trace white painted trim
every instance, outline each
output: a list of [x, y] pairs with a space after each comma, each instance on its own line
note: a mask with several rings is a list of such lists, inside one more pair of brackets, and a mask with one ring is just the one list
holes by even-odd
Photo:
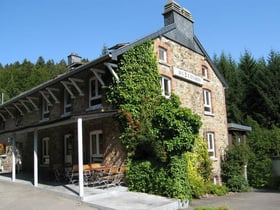
[[34, 149], [33, 148], [34, 152], [32, 153], [34, 153], [33, 157], [34, 155], [34, 183], [33, 183], [36, 188], [38, 185], [38, 130], [36, 127], [34, 130], [34, 137], [33, 141], [34, 147], [33, 145]]
[[82, 199], [84, 196], [84, 187], [83, 170], [83, 134], [82, 129], [83, 131], [82, 122], [82, 118], [78, 118], [77, 122], [78, 134], [78, 160], [79, 178], [79, 195]]

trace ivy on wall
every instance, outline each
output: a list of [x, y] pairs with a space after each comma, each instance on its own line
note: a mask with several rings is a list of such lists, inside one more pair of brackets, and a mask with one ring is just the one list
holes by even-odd
[[[187, 164], [185, 155], [182, 155], [187, 151], [191, 151], [201, 125], [200, 117], [191, 113], [189, 109], [180, 107], [180, 102], [179, 97], [173, 95], [168, 99], [161, 95], [160, 75], [158, 73], [157, 60], [154, 53], [153, 41], [146, 41], [124, 53], [119, 60], [117, 72], [120, 79], [119, 83], [112, 82], [107, 93], [107, 101], [120, 111], [118, 116], [120, 123], [121, 134], [120, 138], [122, 142], [127, 150], [129, 162], [126, 178], [130, 190], [145, 192], [177, 198], [183, 199], [190, 198], [191, 194], [189, 184], [187, 178]], [[142, 172], [147, 170], [147, 174]]]

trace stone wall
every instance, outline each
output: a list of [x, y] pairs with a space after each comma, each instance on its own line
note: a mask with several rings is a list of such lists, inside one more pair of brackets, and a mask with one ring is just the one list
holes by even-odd
[[[192, 112], [198, 114], [201, 118], [203, 124], [200, 130], [200, 135], [205, 137], [206, 132], [213, 132], [215, 135], [215, 158], [213, 158], [213, 175], [218, 183], [221, 183], [220, 174], [221, 155], [223, 157], [223, 152], [228, 144], [227, 119], [224, 88], [222, 83], [209, 63], [204, 56], [195, 52], [164, 37], [159, 37], [155, 42], [155, 52], [158, 46], [164, 47], [167, 51], [167, 55], [169, 58], [167, 63], [159, 63], [159, 72], [163, 75], [171, 78], [172, 88], [172, 92], [173, 92], [180, 97], [183, 107], [191, 108]], [[173, 68], [175, 67], [203, 78], [202, 73], [202, 66], [205, 66], [208, 70], [208, 78], [203, 80], [203, 85], [199, 84], [180, 78], [173, 76]], [[204, 88], [211, 90], [213, 114], [205, 114], [204, 110], [203, 93]]]

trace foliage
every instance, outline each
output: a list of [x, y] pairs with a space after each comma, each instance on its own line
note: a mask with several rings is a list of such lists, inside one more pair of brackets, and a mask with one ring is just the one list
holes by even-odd
[[230, 191], [235, 192], [245, 192], [249, 191], [250, 188], [248, 183], [244, 176], [240, 175], [236, 175], [238, 176], [234, 176], [228, 179], [226, 185], [229, 189]]
[[[107, 101], [120, 111], [118, 117], [121, 123], [120, 127], [121, 133], [121, 140], [127, 149], [129, 161], [129, 169], [127, 175], [129, 189], [132, 190], [157, 194], [182, 199], [190, 198], [190, 190], [187, 178], [186, 161], [186, 157], [181, 155], [187, 151], [191, 151], [201, 125], [200, 118], [188, 109], [180, 107], [180, 102], [178, 96], [172, 95], [169, 100], [161, 95], [160, 77], [157, 66], [157, 61], [154, 54], [153, 41], [147, 41], [136, 46], [124, 53], [120, 59], [117, 72], [120, 78], [120, 82], [116, 82], [113, 78], [112, 84], [108, 87]], [[148, 172], [143, 175], [142, 171]]]
[[220, 207], [212, 207], [200, 206], [202, 207], [197, 207], [193, 210], [229, 210], [229, 208], [224, 206]]
[[45, 62], [43, 58], [40, 56], [35, 64], [34, 64], [29, 61], [25, 59], [22, 63], [18, 62], [13, 63], [0, 68], [0, 93], [4, 93], [5, 97], [5, 100], [9, 100], [10, 98], [14, 97], [22, 92], [32, 88], [35, 86], [40, 84], [62, 73], [67, 71], [66, 62], [63, 60], [58, 63], [56, 63], [52, 60]]
[[205, 143], [201, 137], [197, 137], [194, 144], [193, 150], [192, 152], [188, 152], [186, 153], [187, 163], [187, 168], [188, 172], [187, 177], [190, 183], [191, 188], [192, 196], [196, 198], [200, 198], [201, 197], [207, 193], [206, 183], [210, 182], [210, 176], [212, 172], [212, 162], [209, 157], [206, 143]]
[[247, 51], [241, 56], [238, 63], [234, 62], [230, 56], [223, 54], [219, 57], [215, 56], [214, 61], [219, 70], [222, 72], [229, 86], [226, 90], [226, 100], [227, 106], [228, 122], [238, 123], [248, 125], [253, 128], [252, 132], [248, 132], [247, 142], [251, 151], [250, 159], [248, 163], [248, 179], [251, 186], [256, 187], [267, 187], [271, 179], [271, 157], [280, 155], [280, 82], [280, 53], [272, 50], [266, 59], [262, 58], [257, 60]]
[[221, 173], [223, 181], [230, 190], [239, 192], [245, 190], [243, 191], [247, 191], [247, 188], [244, 186], [248, 186], [247, 180], [245, 180], [244, 175], [244, 167], [247, 166], [250, 153], [249, 149], [247, 145], [242, 143], [236, 143], [228, 147], [223, 161], [222, 162], [222, 173]]
[[250, 161], [248, 163], [248, 177], [250, 185], [254, 187], [267, 187], [271, 178], [271, 171], [272, 163], [270, 155], [274, 153], [272, 147], [271, 143], [272, 143], [271, 139], [274, 139], [270, 130], [263, 128], [261, 128], [257, 122], [249, 118], [248, 118], [247, 122], [251, 125], [254, 132], [248, 133], [248, 144], [251, 149], [252, 153], [250, 157]]
[[183, 157], [173, 156], [170, 165], [161, 164], [155, 161], [143, 160], [132, 160], [126, 173], [126, 178], [128, 185], [129, 190], [140, 192], [143, 192], [181, 199], [184, 200], [191, 199], [190, 191], [190, 187], [188, 181], [186, 177], [186, 159]]
[[210, 182], [209, 181], [206, 185], [206, 192], [209, 194], [213, 194], [218, 196], [222, 196], [227, 194], [229, 190], [225, 185], [217, 185]]

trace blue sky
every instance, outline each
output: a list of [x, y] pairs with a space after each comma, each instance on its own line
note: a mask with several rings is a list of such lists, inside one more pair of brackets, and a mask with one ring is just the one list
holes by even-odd
[[[26, 59], [35, 63], [40, 55], [46, 60], [53, 59], [56, 63], [65, 58], [72, 52], [77, 53], [84, 58], [92, 60], [100, 56], [104, 44], [108, 47], [125, 42], [132, 42], [158, 30], [163, 27], [163, 16], [164, 6], [167, 0], [74, 0], [0, 0], [0, 63], [3, 65]], [[267, 57], [271, 50], [280, 51], [280, 0], [236, 0], [232, 1], [216, 0], [211, 1], [205, 0], [176, 0], [177, 3], [190, 11], [195, 22], [194, 27], [195, 33], [211, 58], [215, 54], [219, 55], [223, 52], [230, 54], [237, 62], [246, 49], [257, 59], [263, 56]]]

